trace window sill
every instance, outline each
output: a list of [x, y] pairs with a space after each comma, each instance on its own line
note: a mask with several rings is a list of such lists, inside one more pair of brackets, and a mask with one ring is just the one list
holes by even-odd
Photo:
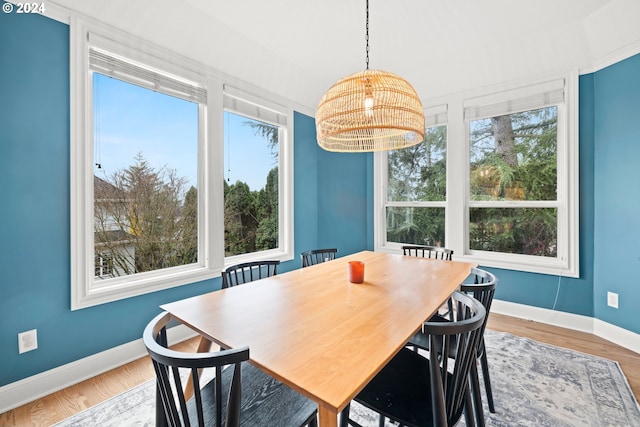
[[[579, 278], [579, 267], [577, 262], [573, 264], [561, 259], [544, 259], [539, 257], [520, 255], [499, 254], [479, 251], [469, 254], [459, 255], [459, 252], [454, 250], [453, 260], [463, 262], [476, 263], [481, 267], [489, 267], [516, 271], [567, 277], [575, 278]], [[402, 254], [401, 246], [394, 244], [386, 247], [382, 247], [375, 249], [382, 252]]]
[[170, 273], [164, 272], [161, 276], [155, 275], [149, 277], [126, 280], [126, 278], [113, 279], [101, 286], [97, 286], [92, 279], [91, 286], [86, 286], [83, 288], [79, 286], [72, 288], [71, 310], [77, 310], [124, 299], [158, 291], [214, 278], [220, 276], [220, 269], [214, 270], [209, 268], [199, 267], [201, 268], [180, 269], [174, 273]]

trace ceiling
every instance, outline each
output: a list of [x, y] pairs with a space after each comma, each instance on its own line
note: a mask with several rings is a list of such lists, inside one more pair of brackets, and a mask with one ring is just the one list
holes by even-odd
[[[443, 96], [491, 86], [591, 69], [606, 58], [637, 47], [640, 42], [640, 0], [370, 0], [370, 68], [394, 72], [411, 82], [426, 106]], [[365, 0], [224, 0], [54, 0], [55, 4], [103, 22], [287, 99], [311, 114], [323, 93], [338, 79], [365, 68]]]

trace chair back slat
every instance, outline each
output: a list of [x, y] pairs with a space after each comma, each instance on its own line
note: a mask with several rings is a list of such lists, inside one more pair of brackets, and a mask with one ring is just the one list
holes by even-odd
[[225, 426], [230, 425], [239, 425], [240, 421], [241, 403], [241, 386], [240, 388], [241, 381], [240, 374], [241, 376], [240, 364], [238, 363], [235, 367], [233, 378], [229, 392], [229, 402], [227, 408], [227, 416]]

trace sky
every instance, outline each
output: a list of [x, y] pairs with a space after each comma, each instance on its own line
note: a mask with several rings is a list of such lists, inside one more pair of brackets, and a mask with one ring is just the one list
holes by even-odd
[[[133, 164], [139, 152], [156, 171], [164, 168], [173, 169], [188, 182], [186, 190], [192, 185], [197, 187], [198, 105], [194, 103], [139, 87], [122, 81], [94, 73], [94, 163], [99, 163], [101, 167], [94, 166], [94, 173], [103, 179]], [[251, 120], [225, 111], [224, 123], [225, 165], [224, 176], [232, 184], [239, 180], [247, 183], [252, 190], [258, 190], [264, 187], [268, 171], [276, 165], [265, 138], [255, 135], [253, 129], [246, 123]]]

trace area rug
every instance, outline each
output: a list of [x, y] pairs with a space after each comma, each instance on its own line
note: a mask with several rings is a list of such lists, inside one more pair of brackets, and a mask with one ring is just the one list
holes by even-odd
[[[529, 339], [487, 330], [485, 335], [496, 413], [490, 415], [484, 397], [487, 426], [504, 427], [526, 426], [575, 427], [589, 426], [598, 427], [640, 427], [640, 408], [617, 362], [537, 342]], [[155, 426], [155, 381], [149, 381], [59, 423], [54, 427], [99, 426], [106, 427]], [[364, 426], [378, 426], [378, 416], [354, 402], [351, 411], [351, 417]], [[464, 419], [457, 426], [464, 427]], [[388, 427], [395, 424], [387, 422]]]

